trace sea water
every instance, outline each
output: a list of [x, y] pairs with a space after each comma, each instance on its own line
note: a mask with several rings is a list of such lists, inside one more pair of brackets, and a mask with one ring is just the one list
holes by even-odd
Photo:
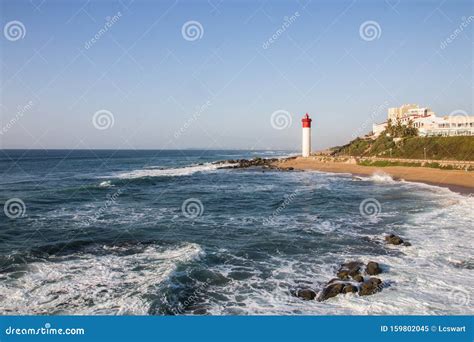
[[[472, 244], [474, 239], [473, 218], [474, 199], [440, 187], [394, 180], [384, 174], [366, 177], [316, 172], [287, 172], [257, 169], [230, 169], [212, 163], [221, 160], [258, 157], [277, 157], [287, 155], [287, 151], [132, 151], [4, 150], [0, 155], [0, 196], [2, 205], [11, 199], [20, 200], [16, 213], [5, 207], [0, 216], [0, 314], [125, 314], [129, 315], [196, 314], [229, 315], [416, 314], [473, 314], [474, 255]], [[302, 300], [292, 295], [299, 287], [321, 290], [326, 282], [333, 278], [340, 263], [353, 260], [380, 262], [384, 289], [373, 296], [341, 295], [323, 302]], [[385, 245], [384, 234], [395, 233], [411, 243], [410, 247]]]

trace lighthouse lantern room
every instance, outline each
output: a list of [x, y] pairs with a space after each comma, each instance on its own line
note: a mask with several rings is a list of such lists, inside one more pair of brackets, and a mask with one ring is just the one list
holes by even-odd
[[302, 157], [309, 157], [311, 153], [311, 124], [312, 120], [307, 113], [306, 114], [302, 120]]

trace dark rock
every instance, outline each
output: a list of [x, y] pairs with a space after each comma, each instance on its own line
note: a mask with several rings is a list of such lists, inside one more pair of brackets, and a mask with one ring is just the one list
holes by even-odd
[[381, 291], [381, 289], [382, 281], [378, 278], [373, 278], [373, 277], [369, 279], [369, 280], [362, 284], [359, 290], [359, 295], [363, 296], [366, 295], [371, 295]]
[[340, 271], [336, 274], [339, 279], [344, 280], [349, 280], [349, 271], [343, 270], [341, 271]]
[[341, 293], [345, 284], [341, 283], [334, 283], [325, 287], [322, 291], [318, 299], [319, 301], [323, 301], [336, 296]]
[[288, 166], [287, 170], [291, 171], [295, 169], [293, 167], [289, 167]]
[[362, 275], [358, 274], [354, 276], [353, 279], [355, 281], [360, 282], [364, 282], [364, 277]]
[[393, 234], [391, 234], [385, 237], [385, 241], [389, 244], [399, 245], [404, 243], [404, 242], [402, 238]]
[[366, 273], [370, 275], [376, 275], [382, 273], [382, 271], [378, 263], [377, 262], [369, 261], [366, 267]]
[[275, 158], [264, 159], [260, 157], [257, 157], [253, 159], [246, 159], [232, 160], [234, 159], [212, 162], [216, 165], [232, 164], [236, 164], [236, 165], [221, 167], [227, 169], [238, 169], [254, 167], [261, 167], [266, 168], [277, 169], [283, 171], [291, 169], [289, 168], [282, 169], [272, 165], [280, 160]]
[[385, 239], [386, 243], [396, 245], [412, 246], [410, 245], [412, 244], [407, 241], [404, 241], [401, 237], [393, 234], [391, 234], [385, 237]]
[[353, 277], [360, 274], [360, 268], [356, 268], [358, 269], [353, 269], [349, 270], [349, 274], [352, 278]]
[[352, 262], [343, 263], [339, 269], [339, 272], [347, 272], [348, 275], [352, 277], [360, 273], [361, 266], [363, 265], [361, 262], [357, 261], [350, 261]]
[[345, 285], [342, 291], [344, 293], [356, 293], [358, 289], [357, 288], [356, 286], [350, 284], [346, 284], [348, 285]]
[[378, 278], [374, 277], [370, 277], [372, 278], [369, 278], [368, 282], [370, 282], [376, 285], [378, 285], [382, 284], [382, 280]]
[[310, 289], [301, 289], [296, 292], [296, 296], [305, 300], [313, 300], [316, 296], [316, 292]]

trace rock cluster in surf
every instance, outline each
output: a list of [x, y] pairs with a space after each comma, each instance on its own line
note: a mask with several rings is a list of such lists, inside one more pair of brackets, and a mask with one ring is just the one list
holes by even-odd
[[306, 300], [311, 300], [316, 299], [319, 301], [324, 301], [340, 294], [353, 293], [357, 293], [361, 296], [367, 295], [371, 295], [380, 291], [383, 287], [383, 283], [381, 279], [371, 276], [381, 274], [382, 270], [377, 262], [371, 261], [365, 265], [359, 261], [351, 261], [341, 265], [338, 270], [336, 275], [337, 277], [330, 280], [318, 294], [313, 289], [301, 289], [295, 292], [296, 296]]
[[[292, 292], [295, 296], [305, 300], [313, 300], [324, 301], [341, 294], [345, 294], [352, 293], [361, 296], [373, 295], [381, 291], [387, 285], [379, 277], [373, 277], [383, 272], [378, 262], [370, 261], [365, 265], [360, 261], [349, 261], [341, 265], [336, 273], [336, 277], [327, 282], [319, 292], [309, 288], [302, 288]], [[281, 171], [291, 171], [295, 169], [291, 167], [285, 168], [276, 166], [279, 158], [270, 158], [266, 159], [260, 158], [249, 159], [227, 160], [213, 163], [219, 165], [223, 165], [222, 168], [231, 169], [260, 168]], [[409, 242], [394, 234], [390, 234], [384, 237], [386, 244], [408, 246], [412, 246]], [[288, 159], [295, 159], [296, 157], [285, 158]]]
[[410, 245], [412, 244], [407, 241], [405, 241], [400, 237], [396, 235], [392, 234], [385, 236], [385, 240], [387, 244], [399, 245], [408, 246], [412, 246]]
[[[370, 261], [366, 264], [359, 261], [349, 261], [341, 265], [337, 271], [336, 277], [327, 282], [319, 292], [308, 288], [300, 289], [294, 292], [294, 295], [305, 300], [313, 300], [324, 301], [341, 294], [353, 293], [362, 296], [372, 295], [381, 291], [387, 284], [383, 282], [379, 277], [373, 277], [384, 272], [378, 262]], [[384, 237], [387, 244], [407, 246], [411, 246], [410, 242], [404, 241], [401, 237], [391, 234]]]
[[[251, 159], [246, 159], [228, 160], [216, 162], [213, 164], [220, 165], [227, 165], [222, 167], [222, 169], [242, 169], [255, 167], [259, 167], [265, 169], [270, 169], [280, 171], [291, 171], [295, 169], [292, 167], [283, 168], [275, 165], [279, 160], [278, 158], [270, 158], [266, 159], [258, 157]], [[288, 159], [293, 159], [297, 157], [295, 157], [285, 158]], [[232, 164], [228, 165], [227, 164]]]

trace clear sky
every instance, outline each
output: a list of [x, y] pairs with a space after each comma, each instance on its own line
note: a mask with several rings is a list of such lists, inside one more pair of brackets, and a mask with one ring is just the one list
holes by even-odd
[[320, 149], [343, 143], [370, 130], [372, 122], [384, 122], [387, 108], [411, 102], [430, 107], [440, 116], [459, 110], [473, 113], [473, 38], [474, 12], [472, 1], [401, 1], [397, 0], [377, 1], [222, 1], [62, 0], [0, 0], [1, 107], [0, 148], [57, 148], [166, 149], [185, 148], [300, 149], [301, 119], [306, 111], [313, 117], [313, 149]]

